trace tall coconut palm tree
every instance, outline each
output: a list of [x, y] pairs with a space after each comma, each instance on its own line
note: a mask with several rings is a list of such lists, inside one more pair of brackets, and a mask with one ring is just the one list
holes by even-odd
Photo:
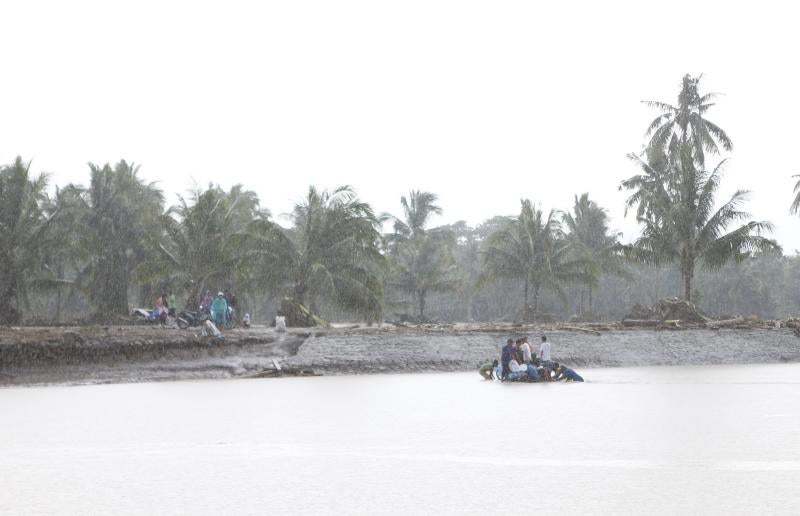
[[714, 100], [719, 94], [713, 93], [701, 95], [699, 91], [699, 82], [703, 76], [693, 77], [687, 74], [683, 77], [677, 105], [656, 101], [642, 101], [649, 106], [659, 109], [662, 113], [651, 122], [647, 130], [647, 135], [651, 138], [648, 145], [650, 149], [670, 153], [674, 152], [682, 145], [690, 145], [694, 159], [702, 165], [705, 161], [705, 152], [719, 154], [720, 146], [727, 151], [732, 150], [733, 144], [727, 134], [718, 126], [705, 118], [706, 113], [714, 104]]
[[79, 222], [83, 229], [78, 235], [81, 247], [85, 250], [85, 265], [78, 278], [101, 318], [113, 315], [129, 315], [128, 294], [132, 270], [144, 259], [149, 247], [144, 244], [153, 232], [159, 233], [159, 218], [162, 214], [163, 198], [161, 191], [152, 183], [145, 183], [137, 176], [139, 167], [122, 160], [113, 167], [108, 164], [101, 167], [90, 163], [91, 178], [89, 188], [83, 191], [83, 212]]
[[415, 237], [402, 244], [390, 257], [391, 268], [392, 272], [390, 284], [411, 296], [411, 302], [419, 321], [427, 320], [425, 311], [428, 297], [431, 293], [452, 290], [457, 285], [455, 264], [453, 260], [451, 248], [453, 243], [450, 234], [445, 232], [429, 232], [423, 235]]
[[[583, 262], [583, 272], [588, 293], [588, 304], [589, 314], [593, 313], [593, 292], [599, 285], [600, 278], [606, 273], [625, 275], [618, 248], [617, 236], [609, 234], [607, 211], [588, 198], [588, 194], [584, 193], [579, 197], [575, 196], [572, 212], [563, 213], [563, 221], [568, 231], [567, 237], [572, 247], [574, 255]], [[583, 291], [581, 297], [581, 313], [583, 310]]]
[[[771, 223], [748, 220], [751, 216], [741, 208], [749, 192], [740, 190], [715, 211], [715, 199], [725, 162], [721, 162], [709, 172], [696, 161], [693, 147], [687, 143], [665, 162], [665, 169], [658, 170], [642, 161], [644, 173], [622, 183], [624, 189], [635, 189], [628, 201], [629, 205], [639, 204], [640, 212], [638, 220], [644, 227], [641, 236], [630, 246], [626, 246], [625, 251], [630, 258], [653, 265], [679, 263], [683, 284], [684, 298], [689, 302], [692, 298], [692, 286], [696, 264], [700, 262], [710, 268], [715, 269], [732, 260], [742, 260], [754, 251], [771, 251], [780, 249], [777, 243], [762, 235], [772, 230]], [[641, 211], [641, 203], [645, 203], [647, 208]]]
[[[509, 217], [499, 230], [494, 232], [488, 237], [484, 251], [486, 271], [494, 277], [506, 277], [522, 281], [524, 289], [524, 312], [527, 313], [530, 307], [534, 315], [538, 311], [540, 294], [544, 290], [549, 290], [555, 293], [564, 301], [565, 297], [563, 286], [567, 283], [581, 281], [586, 277], [582, 270], [583, 262], [572, 255], [570, 251], [570, 244], [565, 237], [560, 224], [558, 213], [552, 210], [545, 216], [541, 210], [534, 207], [530, 200], [522, 199], [520, 214], [516, 217]], [[529, 290], [533, 292], [533, 306], [529, 305]]]
[[241, 264], [248, 250], [234, 238], [253, 221], [266, 220], [269, 216], [269, 212], [260, 208], [258, 197], [255, 192], [246, 190], [240, 185], [235, 185], [227, 192], [218, 186], [210, 185], [206, 189], [194, 191], [189, 198], [180, 197], [177, 205], [170, 208], [161, 218], [163, 234], [153, 234], [152, 245], [158, 251], [136, 269], [136, 277], [141, 282], [155, 282], [166, 287], [179, 290], [186, 294], [186, 306], [196, 306], [203, 291], [235, 288], [239, 293], [250, 284], [249, 270]]
[[44, 173], [31, 178], [30, 163], [25, 164], [19, 156], [13, 164], [0, 168], [0, 324], [13, 324], [19, 322], [22, 316], [21, 309], [30, 281], [42, 273], [46, 260], [46, 255], [53, 233], [50, 231], [56, 214], [45, 214], [47, 177]]
[[401, 195], [401, 205], [403, 209], [403, 218], [394, 218], [396, 232], [406, 237], [409, 237], [417, 234], [424, 233], [432, 215], [438, 215], [442, 213], [441, 207], [436, 204], [438, 200], [438, 196], [434, 193], [414, 190], [411, 190], [408, 197]]
[[391, 272], [388, 283], [411, 296], [411, 303], [420, 322], [426, 319], [425, 310], [429, 293], [449, 290], [455, 287], [455, 266], [452, 254], [452, 248], [455, 242], [453, 233], [446, 228], [427, 228], [431, 215], [443, 213], [441, 209], [436, 203], [438, 198], [434, 193], [412, 190], [408, 196], [401, 196], [402, 217], [392, 217], [394, 224], [394, 232], [385, 236], [388, 244]]
[[380, 221], [369, 205], [361, 200], [350, 186], [342, 186], [330, 191], [320, 191], [312, 186], [304, 200], [296, 204], [291, 215], [294, 227], [288, 231], [268, 220], [254, 221], [238, 239], [247, 250], [248, 260], [256, 269], [263, 286], [284, 289], [292, 294], [297, 302], [308, 306], [316, 313], [318, 301], [327, 301], [357, 312], [371, 321], [378, 320], [382, 313], [382, 285], [380, 279], [385, 263], [378, 246]]
[[55, 293], [55, 321], [60, 322], [62, 318], [62, 308], [76, 300], [81, 288], [75, 279], [86, 263], [90, 251], [81, 245], [82, 222], [85, 212], [84, 192], [82, 188], [69, 185], [62, 188], [56, 187], [54, 194], [49, 200], [45, 212], [54, 219], [48, 246], [48, 262], [46, 266], [47, 274], [38, 284]]

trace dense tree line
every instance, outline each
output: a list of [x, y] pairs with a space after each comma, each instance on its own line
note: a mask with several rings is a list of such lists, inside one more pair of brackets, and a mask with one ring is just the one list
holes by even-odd
[[[238, 184], [227, 191], [213, 184], [167, 207], [161, 190], [138, 177], [138, 167], [123, 161], [113, 165], [89, 165], [89, 186], [71, 184], [49, 191], [46, 175], [33, 175], [20, 157], [0, 171], [0, 324], [16, 323], [25, 318], [45, 321], [104, 320], [128, 316], [132, 305], [148, 305], [161, 291], [175, 291], [189, 308], [195, 305], [206, 290], [231, 289], [256, 318], [270, 319], [279, 300], [288, 295], [327, 318], [374, 321], [403, 318], [453, 320], [534, 320], [548, 317], [588, 319], [622, 317], [634, 303], [650, 305], [662, 297], [680, 295], [714, 314], [758, 314], [771, 317], [800, 313], [800, 258], [783, 256], [779, 245], [769, 238], [770, 223], [753, 220], [743, 208], [748, 192], [740, 191], [721, 204], [716, 197], [726, 160], [711, 161], [734, 147], [728, 135], [706, 117], [715, 95], [699, 93], [700, 78], [685, 76], [676, 105], [648, 102], [661, 112], [648, 127], [645, 151], [629, 155], [640, 172], [621, 183], [620, 188], [631, 192], [626, 204], [643, 228], [637, 240], [625, 245], [609, 228], [607, 212], [585, 193], [578, 193], [567, 211], [544, 211], [532, 200], [522, 198], [518, 215], [493, 217], [474, 228], [463, 222], [431, 227], [431, 217], [444, 212], [434, 192], [412, 191], [400, 197], [398, 214], [377, 214], [349, 185], [323, 192], [312, 186], [291, 213], [291, 227], [278, 226], [253, 192]], [[799, 211], [800, 181], [793, 202], [786, 196], [791, 211]]]

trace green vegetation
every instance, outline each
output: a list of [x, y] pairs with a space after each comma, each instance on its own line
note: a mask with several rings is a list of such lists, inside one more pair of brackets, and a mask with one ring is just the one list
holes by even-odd
[[20, 157], [13, 164], [0, 169], [0, 323], [17, 323], [22, 315], [22, 310], [28, 303], [29, 286], [46, 273], [46, 253], [51, 244], [53, 235], [51, 229], [55, 214], [46, 212], [47, 198], [46, 194], [47, 178], [44, 174], [32, 178], [29, 173], [30, 164], [24, 164]]
[[[508, 219], [500, 228], [488, 237], [485, 253], [487, 273], [496, 277], [505, 277], [521, 281], [523, 285], [523, 310], [524, 318], [534, 320], [539, 309], [539, 302], [541, 290], [550, 290], [565, 301], [566, 297], [562, 287], [569, 282], [589, 281], [589, 276], [584, 272], [589, 266], [578, 252], [574, 252], [570, 240], [564, 235], [556, 212], [551, 210], [546, 218], [540, 209], [534, 208], [530, 200], [524, 199], [521, 203], [521, 211], [517, 217]], [[533, 305], [529, 305], [529, 294], [532, 289]]]
[[[545, 210], [523, 198], [518, 216], [495, 216], [473, 228], [462, 221], [435, 227], [432, 219], [443, 211], [434, 192], [412, 191], [401, 198], [401, 215], [379, 215], [347, 185], [326, 192], [311, 186], [289, 216], [289, 228], [276, 223], [253, 192], [238, 184], [227, 191], [212, 184], [167, 207], [161, 190], [139, 178], [138, 167], [121, 160], [117, 165], [89, 166], [89, 187], [72, 184], [49, 191], [46, 175], [33, 176], [20, 158], [0, 171], [0, 324], [15, 324], [24, 319], [41, 321], [110, 320], [128, 316], [133, 305], [149, 306], [156, 295], [173, 290], [186, 306], [194, 307], [206, 290], [230, 289], [256, 321], [270, 319], [284, 297], [290, 297], [328, 320], [540, 320], [547, 315], [578, 319], [622, 317], [635, 302], [649, 306], [661, 298], [679, 294], [715, 314], [739, 313], [784, 316], [800, 312], [800, 257], [782, 255], [777, 243], [767, 237], [772, 224], [752, 219], [743, 208], [748, 193], [740, 190], [720, 204], [717, 195], [726, 160], [711, 164], [712, 158], [734, 147], [726, 132], [706, 118], [715, 96], [699, 92], [700, 77], [684, 76], [676, 105], [647, 102], [661, 112], [648, 127], [645, 151], [628, 156], [640, 171], [619, 185], [629, 193], [625, 208], [634, 212], [643, 230], [631, 243], [623, 244], [609, 226], [607, 211], [586, 194], [576, 195], [570, 211]], [[800, 180], [790, 210], [800, 213]]]
[[715, 196], [720, 183], [724, 160], [710, 170], [706, 169], [704, 152], [718, 153], [720, 145], [728, 151], [733, 145], [722, 129], [702, 117], [711, 105], [712, 94], [700, 96], [698, 89], [699, 79], [687, 76], [683, 80], [678, 107], [656, 102], [648, 102], [666, 112], [651, 123], [649, 130], [654, 132], [645, 152], [646, 160], [634, 154], [629, 156], [641, 167], [641, 173], [622, 182], [621, 188], [634, 191], [627, 201], [628, 207], [637, 206], [637, 219], [643, 226], [642, 235], [631, 245], [625, 248], [627, 256], [638, 261], [659, 266], [679, 262], [683, 286], [683, 299], [691, 300], [695, 268], [698, 261], [711, 268], [718, 268], [733, 260], [742, 260], [757, 251], [776, 251], [780, 249], [775, 242], [762, 235], [772, 230], [771, 223], [748, 220], [750, 215], [741, 209], [748, 192], [739, 190], [719, 208], [715, 209]]
[[427, 192], [411, 191], [408, 197], [400, 197], [404, 217], [392, 217], [394, 231], [386, 235], [387, 251], [391, 266], [389, 284], [411, 297], [408, 301], [418, 320], [425, 320], [425, 309], [428, 296], [431, 292], [440, 292], [454, 289], [457, 283], [455, 279], [455, 266], [452, 255], [452, 250], [454, 243], [454, 233], [443, 227], [428, 229], [427, 226], [431, 216], [443, 212], [437, 204], [437, 195]]

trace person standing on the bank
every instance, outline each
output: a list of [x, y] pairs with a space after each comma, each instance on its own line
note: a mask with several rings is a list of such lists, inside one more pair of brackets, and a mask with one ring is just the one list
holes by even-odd
[[169, 306], [169, 310], [168, 312], [170, 317], [176, 317], [177, 304], [176, 297], [174, 291], [170, 291], [168, 304]]
[[552, 366], [551, 357], [551, 344], [547, 341], [547, 337], [544, 335], [541, 336], [540, 355], [540, 359], [543, 366], [549, 368]]

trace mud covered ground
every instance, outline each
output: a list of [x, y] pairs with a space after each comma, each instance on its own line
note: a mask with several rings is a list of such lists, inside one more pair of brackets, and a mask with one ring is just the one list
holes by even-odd
[[454, 326], [438, 328], [408, 328], [400, 327], [292, 330], [280, 334], [267, 327], [228, 331], [222, 341], [199, 336], [197, 329], [184, 330], [137, 326], [99, 327], [73, 328], [0, 328], [0, 385], [145, 381], [172, 379], [247, 377], [272, 368], [273, 359], [287, 368], [310, 369], [323, 374], [344, 374], [473, 370], [478, 364], [494, 359], [506, 338], [527, 335], [535, 344], [544, 332], [552, 344], [553, 359], [576, 368], [659, 365], [800, 362], [800, 339], [787, 329], [657, 331], [648, 329], [603, 331], [593, 334], [582, 331], [553, 328], [493, 328]]
[[[601, 367], [706, 364], [732, 364], [800, 362], [800, 340], [788, 329], [764, 330], [694, 330], [672, 331], [635, 330], [601, 332], [597, 335], [565, 330], [545, 331], [552, 346], [552, 359], [576, 367]], [[301, 346], [297, 355], [288, 359], [286, 363], [309, 368], [324, 373], [402, 372], [435, 370], [444, 371], [470, 370], [482, 363], [497, 358], [506, 338], [526, 336], [538, 347], [541, 331], [516, 332], [512, 329], [508, 333], [452, 330], [432, 332], [416, 330], [363, 332], [357, 335], [331, 333], [312, 336]]]
[[295, 354], [310, 333], [303, 331], [276, 333], [267, 328], [238, 329], [226, 332], [223, 340], [201, 336], [198, 328], [184, 330], [154, 326], [91, 326], [87, 327], [32, 327], [0, 329], [0, 385], [55, 383], [89, 383], [201, 378], [226, 378], [246, 375], [272, 367], [272, 360], [280, 361]]

